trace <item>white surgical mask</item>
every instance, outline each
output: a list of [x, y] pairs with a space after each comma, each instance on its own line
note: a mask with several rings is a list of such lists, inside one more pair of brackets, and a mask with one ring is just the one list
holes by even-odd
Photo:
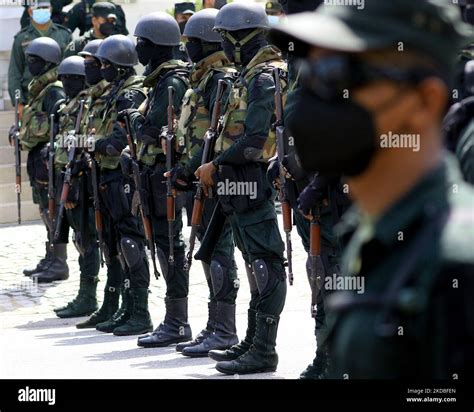
[[268, 17], [269, 24], [270, 26], [274, 26], [278, 24], [280, 22], [280, 18], [279, 16], [271, 15], [266, 16]]

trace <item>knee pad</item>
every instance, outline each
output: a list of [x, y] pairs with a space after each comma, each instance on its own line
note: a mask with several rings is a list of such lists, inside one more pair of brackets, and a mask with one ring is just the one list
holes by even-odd
[[210, 271], [211, 281], [215, 298], [219, 300], [225, 297], [231, 290], [239, 288], [240, 284], [238, 279], [234, 262], [228, 258], [218, 257], [211, 260]]
[[131, 270], [140, 264], [143, 260], [144, 251], [142, 251], [139, 245], [136, 241], [132, 239], [127, 237], [123, 237], [120, 241], [120, 247], [122, 254], [124, 260], [128, 268]]
[[250, 292], [252, 293], [258, 291], [258, 289], [254, 274], [252, 268], [251, 264], [250, 264], [246, 262], [245, 264], [246, 272], [249, 284]]

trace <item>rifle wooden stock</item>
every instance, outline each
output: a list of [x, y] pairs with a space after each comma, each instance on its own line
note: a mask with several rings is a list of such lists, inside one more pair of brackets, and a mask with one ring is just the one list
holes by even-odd
[[317, 217], [313, 217], [313, 218], [310, 225], [310, 255], [311, 257], [315, 256], [319, 256], [321, 253], [321, 230], [319, 222]]

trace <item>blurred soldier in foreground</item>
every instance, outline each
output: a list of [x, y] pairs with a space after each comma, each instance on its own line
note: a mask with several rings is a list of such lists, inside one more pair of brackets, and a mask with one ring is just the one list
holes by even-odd
[[461, 21], [458, 9], [438, 0], [415, 2], [404, 0], [385, 2], [366, 0], [364, 8], [324, 5], [315, 12], [291, 16], [286, 23], [276, 30], [282, 42], [295, 42], [295, 48], [306, 60], [301, 79], [303, 88], [296, 111], [300, 115], [289, 124], [303, 167], [309, 170], [345, 175], [356, 206], [344, 216], [338, 232], [351, 237], [343, 255], [341, 287], [332, 294], [327, 306], [331, 368], [331, 376], [338, 379], [377, 378], [467, 378], [474, 368], [471, 301], [474, 290], [474, 259], [471, 248], [474, 239], [473, 188], [462, 182], [456, 160], [443, 150], [441, 123], [448, 100], [457, 51], [465, 44], [468, 31]]

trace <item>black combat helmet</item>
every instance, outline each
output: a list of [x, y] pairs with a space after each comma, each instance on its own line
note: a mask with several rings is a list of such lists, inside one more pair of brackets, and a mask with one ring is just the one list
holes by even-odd
[[269, 23], [267, 15], [263, 7], [256, 3], [242, 3], [231, 3], [226, 5], [220, 9], [216, 17], [214, 29], [220, 31], [222, 30], [227, 31], [234, 31], [254, 28], [269, 29]]
[[114, 35], [107, 38], [101, 43], [95, 56], [101, 60], [106, 60], [111, 63], [119, 66], [132, 67], [138, 63], [138, 57], [135, 49], [135, 45], [131, 39], [124, 35], [118, 34], [119, 35]]
[[83, 57], [90, 56], [95, 57], [96, 54], [100, 46], [103, 41], [103, 39], [94, 39], [86, 44], [86, 45], [82, 51], [78, 53], [78, 55]]
[[61, 60], [61, 49], [58, 43], [53, 39], [49, 37], [40, 37], [33, 40], [26, 48], [25, 53], [27, 55], [37, 56], [50, 63], [59, 64]]
[[84, 58], [77, 56], [70, 56], [63, 60], [58, 67], [58, 75], [76, 75], [85, 76], [84, 62]]
[[218, 32], [213, 30], [215, 23], [216, 17], [219, 12], [219, 10], [212, 8], [206, 8], [196, 13], [188, 20], [183, 33], [184, 36], [196, 38], [200, 39], [203, 41], [212, 43], [221, 41], [221, 37]]
[[178, 24], [174, 18], [165, 12], [154, 12], [143, 17], [139, 20], [135, 29], [134, 36], [146, 39], [156, 45], [167, 46], [176, 46], [180, 44], [181, 31]]

